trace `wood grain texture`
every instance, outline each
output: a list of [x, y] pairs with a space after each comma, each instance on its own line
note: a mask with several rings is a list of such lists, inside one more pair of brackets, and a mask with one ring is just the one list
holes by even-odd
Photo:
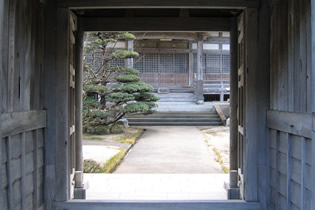
[[86, 17], [82, 19], [82, 30], [85, 31], [135, 31], [189, 31], [197, 32], [208, 31], [230, 31], [230, 18], [191, 18], [187, 18], [183, 17], [175, 18], [152, 17], [144, 18], [131, 17], [121, 18]]
[[260, 94], [258, 84], [259, 69], [257, 64], [258, 60], [258, 29], [259, 31], [258, 22], [258, 11], [255, 9], [246, 9], [245, 14], [245, 44], [245, 49], [246, 66], [247, 72], [245, 72], [246, 76], [246, 115], [245, 113], [246, 121], [245, 128], [246, 130], [245, 153], [244, 178], [245, 191], [244, 196], [245, 200], [254, 202], [258, 200], [258, 171], [257, 167], [258, 161], [258, 157], [257, 155], [259, 142], [258, 131], [258, 127], [260, 126], [257, 113], [264, 111], [258, 109], [258, 95]]
[[56, 65], [56, 92], [58, 93], [58, 97], [56, 97], [56, 127], [56, 151], [58, 151], [58, 155], [56, 157], [56, 192], [56, 201], [65, 201], [69, 199], [70, 188], [68, 168], [69, 164], [69, 155], [68, 153], [70, 144], [69, 139], [69, 72], [69, 49], [70, 43], [69, 34], [70, 30], [69, 15], [69, 9], [57, 9], [57, 45], [56, 52], [57, 50]]
[[2, 123], [1, 127], [2, 131], [2, 137], [4, 137], [17, 134], [28, 131], [46, 127], [46, 111], [42, 110], [44, 111], [30, 111], [18, 112], [6, 113], [2, 114], [1, 119]]
[[273, 111], [269, 110], [268, 112], [267, 110], [267, 126], [270, 128], [281, 131], [309, 138], [313, 137], [312, 136], [312, 118], [310, 114], [296, 113], [287, 112]]
[[238, 8], [255, 7], [259, 7], [259, 0], [214, 0], [210, 1], [204, 0], [193, 0], [195, 1], [187, 0], [162, 0], [158, 1], [150, 0], [145, 1], [137, 0], [109, 0], [105, 1], [99, 0], [92, 0], [88, 1], [80, 0], [59, 0], [58, 7], [82, 8]]

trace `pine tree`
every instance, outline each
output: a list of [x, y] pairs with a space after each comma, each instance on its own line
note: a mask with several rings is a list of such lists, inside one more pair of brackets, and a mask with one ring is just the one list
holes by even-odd
[[139, 71], [135, 69], [115, 64], [123, 60], [131, 58], [135, 58], [139, 56], [137, 52], [126, 50], [116, 49], [116, 45], [118, 41], [136, 40], [136, 38], [133, 34], [125, 32], [123, 33], [110, 33], [101, 32], [97, 33], [88, 33], [85, 44], [85, 55], [90, 58], [85, 64], [84, 72], [83, 99], [83, 126], [87, 128], [113, 125], [127, 114], [149, 114], [154, 112], [153, 108], [157, 106], [155, 102], [160, 99], [150, 92], [154, 90], [152, 86], [142, 81], [138, 75]]

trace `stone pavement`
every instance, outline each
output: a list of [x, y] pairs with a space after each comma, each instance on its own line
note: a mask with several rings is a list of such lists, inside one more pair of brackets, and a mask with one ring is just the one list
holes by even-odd
[[149, 173], [158, 174], [194, 174], [213, 173], [217, 174], [222, 173], [220, 165], [215, 160], [215, 154], [206, 147], [208, 147], [201, 132], [198, 127], [168, 126], [158, 126], [154, 127], [147, 127], [145, 133], [127, 155], [122, 163], [114, 173], [125, 173], [130, 174], [134, 173], [141, 174]]
[[87, 199], [92, 200], [227, 200], [227, 194], [223, 186], [224, 182], [228, 180], [228, 174], [84, 174], [84, 180], [89, 183], [87, 187]]

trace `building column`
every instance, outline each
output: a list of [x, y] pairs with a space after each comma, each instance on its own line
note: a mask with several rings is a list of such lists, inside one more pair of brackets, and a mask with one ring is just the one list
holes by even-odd
[[203, 75], [204, 65], [202, 57], [203, 55], [203, 37], [200, 33], [196, 36], [198, 37], [197, 46], [197, 79], [196, 90], [196, 94], [197, 104], [202, 104], [204, 103], [203, 88], [204, 81], [203, 79]]
[[75, 133], [75, 137], [76, 145], [75, 143], [76, 160], [75, 171], [76, 169], [75, 176], [75, 180], [74, 199], [86, 199], [86, 190], [84, 189], [83, 178], [83, 156], [82, 131], [83, 133], [82, 126], [82, 110], [83, 106], [82, 105], [83, 75], [83, 54], [84, 32], [80, 28], [78, 24], [78, 30], [76, 36], [75, 62], [76, 69], [75, 78]]
[[193, 87], [194, 83], [194, 62], [193, 51], [192, 46], [193, 42], [191, 40], [189, 43], [189, 86]]
[[[127, 43], [128, 46], [127, 47], [129, 51], [133, 51], [134, 49], [134, 40], [129, 40]], [[127, 67], [129, 68], [133, 68], [134, 64], [134, 62], [133, 58], [128, 58], [127, 61]]]
[[238, 183], [238, 125], [237, 113], [238, 101], [238, 60], [237, 62], [238, 56], [237, 54], [238, 50], [238, 37], [237, 22], [237, 18], [233, 18], [231, 26], [231, 42], [230, 61], [231, 65], [230, 78], [231, 82], [230, 83], [230, 174], [228, 194], [228, 199], [239, 199], [240, 197]]

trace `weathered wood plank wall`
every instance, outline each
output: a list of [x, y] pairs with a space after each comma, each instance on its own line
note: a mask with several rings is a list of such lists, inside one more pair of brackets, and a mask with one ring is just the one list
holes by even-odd
[[35, 210], [44, 208], [44, 148], [45, 140], [44, 135], [46, 124], [46, 113], [43, 109], [43, 63], [44, 56], [43, 33], [44, 22], [43, 15], [43, 6], [39, 1], [21, 0], [3, 0], [3, 13], [0, 12], [3, 27], [0, 31], [3, 44], [1, 48], [2, 65], [1, 72], [1, 114], [2, 129], [0, 152], [1, 156], [0, 167], [1, 176], [0, 193], [1, 198], [0, 207], [1, 210], [6, 210], [21, 209], [26, 210], [31, 209]]
[[270, 154], [270, 169], [271, 207], [279, 210], [284, 209], [289, 210], [294, 209], [312, 209], [311, 204], [312, 184], [311, 186], [312, 154], [312, 119], [311, 115], [312, 103], [311, 73], [312, 69], [311, 64], [312, 47], [311, 42], [311, 0], [279, 0], [272, 3], [271, 25], [271, 73], [270, 96], [270, 111], [268, 111], [267, 121], [269, 130]]

